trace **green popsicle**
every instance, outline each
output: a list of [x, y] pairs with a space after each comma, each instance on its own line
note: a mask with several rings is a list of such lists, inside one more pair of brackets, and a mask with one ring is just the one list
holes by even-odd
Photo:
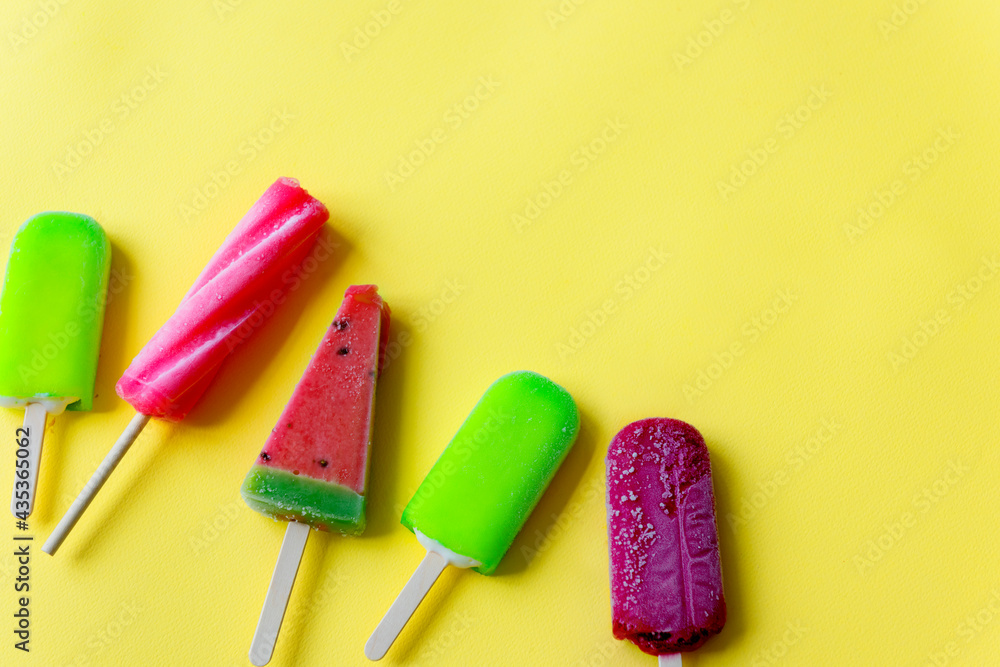
[[465, 421], [424, 480], [403, 512], [402, 524], [411, 530], [417, 530], [451, 550], [481, 563], [472, 569], [488, 575], [493, 573], [568, 452], [578, 430], [579, 419], [573, 399], [562, 387], [535, 373], [522, 371], [503, 376], [490, 387]]
[[413, 531], [428, 553], [365, 646], [366, 656], [373, 660], [381, 659], [445, 566], [471, 567], [486, 575], [493, 573], [563, 461], [579, 430], [579, 416], [573, 399], [565, 389], [536, 373], [521, 371], [502, 376], [484, 394], [428, 474], [403, 512], [402, 524]]
[[36, 215], [25, 222], [15, 235], [0, 297], [0, 407], [25, 407], [24, 428], [20, 429], [17, 468], [11, 508], [15, 516], [24, 519], [31, 513], [46, 416], [68, 410], [90, 410], [92, 404], [110, 268], [110, 245], [102, 228], [90, 216], [63, 212], [49, 212]]
[[76, 399], [66, 407], [70, 410], [90, 410], [92, 404], [110, 265], [110, 245], [102, 228], [90, 216], [61, 212], [49, 212], [36, 215], [25, 222], [15, 236], [0, 298], [0, 399], [8, 408], [34, 402]]

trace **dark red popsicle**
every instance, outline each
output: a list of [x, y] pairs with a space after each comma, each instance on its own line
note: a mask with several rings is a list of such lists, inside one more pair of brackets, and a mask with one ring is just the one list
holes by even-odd
[[613, 440], [607, 453], [608, 531], [614, 637], [631, 641], [648, 654], [661, 655], [692, 651], [721, 630], [726, 620], [713, 489], [708, 451], [700, 433], [690, 425], [673, 419], [653, 418], [633, 422], [620, 431]]

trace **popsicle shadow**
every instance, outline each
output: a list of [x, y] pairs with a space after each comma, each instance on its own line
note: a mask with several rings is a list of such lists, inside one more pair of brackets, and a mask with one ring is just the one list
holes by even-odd
[[[105, 315], [95, 381], [95, 390], [92, 413], [112, 412], [119, 401], [114, 389], [118, 376], [129, 362], [124, 344], [132, 291], [131, 287], [135, 277], [134, 265], [128, 255], [111, 239], [111, 271], [105, 305]], [[73, 434], [80, 420], [86, 418], [85, 413], [69, 411], [55, 417], [49, 417], [43, 449], [43, 460], [34, 515], [43, 521], [53, 518], [53, 512], [60, 512], [66, 509], [58, 506], [62, 478], [64, 445], [75, 442]], [[63, 493], [77, 493], [80, 489], [62, 489]], [[81, 321], [79, 325], [82, 329], [86, 324]]]
[[[273, 313], [245, 340], [239, 345], [223, 363], [218, 375], [206, 391], [203, 398], [185, 420], [195, 426], [211, 426], [225, 421], [247, 389], [255, 384], [278, 349], [283, 345], [288, 334], [307, 306], [326, 309], [331, 321], [339, 304], [311, 304], [316, 294], [332, 275], [350, 250], [349, 243], [327, 224], [321, 233], [316, 247], [303, 263], [303, 277], [285, 291], [285, 301], [275, 308]], [[316, 268], [309, 273], [306, 268], [306, 262], [317, 253], [327, 253], [327, 259], [320, 261], [317, 255]], [[275, 396], [275, 402], [283, 406], [289, 396]]]
[[[237, 397], [258, 379], [266, 364], [257, 359], [271, 358], [310, 299], [339, 264], [350, 248], [347, 242], [327, 226], [319, 237], [330, 249], [328, 258], [317, 265], [316, 269], [300, 282], [297, 289], [289, 289], [286, 293], [286, 300], [225, 362], [216, 380], [208, 389], [204, 397], [185, 421], [190, 424], [208, 426], [223, 421], [237, 401], [232, 398]], [[72, 548], [75, 559], [84, 560], [90, 558], [97, 547], [94, 533], [122, 529], [117, 524], [128, 523], [128, 515], [132, 508], [121, 499], [133, 497], [143, 484], [143, 479], [165, 442], [169, 440], [176, 425], [157, 424], [165, 434], [154, 436], [148, 426], [129, 453], [129, 460], [144, 457], [139, 472], [126, 481], [112, 476], [108, 486], [101, 490], [104, 495], [113, 496], [112, 509], [100, 515], [91, 508], [74, 532]], [[282, 405], [288, 397], [280, 397]], [[80, 489], [70, 490], [75, 495]]]
[[[555, 527], [562, 516], [570, 499], [590, 464], [597, 445], [595, 425], [586, 412], [578, 406], [580, 417], [580, 429], [576, 440], [569, 453], [541, 499], [496, 571], [497, 575], [507, 575], [523, 571], [537, 558], [545, 558], [544, 544], [555, 537]], [[571, 523], [566, 529], [573, 530]]]
[[[434, 646], [435, 626], [452, 622], [442, 610], [449, 598], [456, 594], [464, 586], [482, 584], [477, 579], [483, 575], [453, 567], [447, 567], [427, 596], [417, 609], [389, 650], [387, 657], [393, 658], [398, 664], [411, 664], [415, 655]], [[413, 563], [414, 570], [419, 563], [419, 556]]]
[[[324, 570], [332, 535], [321, 531], [311, 530], [306, 546], [307, 551], [299, 568], [291, 594], [286, 614], [279, 632], [274, 658], [280, 658], [283, 664], [297, 665], [299, 650], [304, 632], [315, 614], [311, 613], [316, 604], [315, 598], [320, 577], [320, 573]], [[312, 548], [319, 552], [310, 558], [308, 551]], [[274, 553], [275, 561], [278, 556], [279, 548]], [[259, 597], [263, 604], [264, 595]]]
[[[91, 506], [83, 515], [80, 521], [67, 538], [56, 557], [61, 558], [67, 557], [79, 563], [100, 556], [102, 543], [98, 536], [116, 531], [135, 531], [138, 524], [132, 513], [142, 513], [129, 499], [137, 496], [140, 489], [153, 483], [149, 477], [155, 459], [171, 438], [176, 424], [157, 423], [146, 427], [126, 456], [135, 472], [126, 480], [112, 472], [107, 485], [97, 494], [106, 496], [103, 512]], [[67, 489], [74, 499], [84, 485], [80, 484], [78, 488]], [[103, 443], [109, 450], [114, 442]], [[93, 471], [86, 471], [87, 481]], [[164, 563], [170, 559], [164, 553]], [[125, 427], [128, 422], [122, 422], [121, 427]], [[60, 511], [68, 509], [68, 505]]]
[[[533, 544], [537, 532], [547, 535], [575, 490], [591, 459], [595, 446], [593, 422], [580, 410], [581, 425], [577, 439], [550, 485], [497, 570], [496, 575], [510, 574], [524, 570], [533, 558], [525, 560], [520, 549], [520, 544]], [[475, 581], [480, 575], [449, 566], [445, 571], [404, 629], [390, 650], [390, 654], [399, 662], [408, 662], [413, 658], [413, 654], [427, 647], [428, 637], [432, 636], [435, 624], [450, 622], [441, 611], [447, 600], [462, 586], [483, 583]], [[413, 566], [417, 565], [420, 560], [415, 560]]]
[[127, 324], [130, 320], [129, 314], [135, 276], [135, 266], [130, 258], [119, 245], [112, 240], [112, 266], [106, 299], [104, 324], [97, 370], [93, 408], [93, 412], [111, 412], [120, 400], [115, 393], [115, 385], [119, 376], [131, 361], [131, 354], [139, 352], [125, 349]]
[[53, 511], [60, 511], [56, 506], [62, 475], [63, 466], [61, 462], [64, 444], [72, 441], [72, 436], [68, 437], [64, 435], [66, 431], [72, 432], [75, 423], [79, 416], [77, 413], [66, 412], [55, 417], [47, 416], [46, 429], [37, 483], [34, 509], [31, 518], [46, 524], [53, 516]]
[[745, 630], [744, 601], [739, 577], [740, 571], [736, 546], [733, 534], [725, 520], [727, 513], [738, 511], [737, 500], [730, 495], [735, 481], [736, 473], [728, 462], [711, 443], [707, 442], [710, 453], [719, 537], [723, 577], [723, 584], [727, 607], [727, 619], [723, 630], [715, 637], [710, 639], [696, 654], [728, 653], [730, 649], [739, 639]]
[[[378, 378], [375, 408], [372, 459], [370, 465], [367, 513], [367, 526], [364, 536], [378, 536], [402, 528], [399, 524], [399, 514], [392, 504], [393, 492], [397, 487], [399, 469], [397, 452], [400, 445], [401, 412], [404, 404], [405, 379], [410, 355], [401, 347], [396, 351], [400, 338], [413, 341], [410, 326], [393, 312], [390, 324], [389, 343], [382, 375]], [[388, 304], [392, 307], [391, 294], [383, 294]]]

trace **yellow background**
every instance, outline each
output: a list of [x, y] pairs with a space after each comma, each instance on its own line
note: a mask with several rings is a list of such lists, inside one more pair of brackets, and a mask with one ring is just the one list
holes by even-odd
[[[330, 236], [341, 247], [233, 358], [188, 421], [149, 426], [55, 558], [37, 553], [32, 565], [33, 651], [26, 660], [5, 628], [0, 663], [45, 665], [132, 664], [242, 665], [285, 527], [245, 508], [237, 489], [350, 283], [376, 282], [393, 309], [393, 342], [407, 334], [379, 384], [368, 532], [360, 538], [311, 535], [272, 665], [364, 664], [362, 645], [422, 556], [422, 549], [398, 523], [401, 508], [486, 386], [504, 372], [524, 368], [547, 374], [575, 395], [583, 417], [579, 441], [494, 578], [456, 570], [445, 574], [387, 657], [384, 664], [653, 664], [653, 659], [610, 636], [602, 456], [614, 432], [636, 418], [670, 415], [700, 428], [713, 455], [729, 622], [687, 665], [989, 664], [1000, 650], [1000, 544], [996, 526], [998, 317], [997, 158], [1000, 142], [1000, 8], [974, 0], [799, 3], [757, 0], [621, 2], [398, 3], [311, 3], [183, 1], [160, 4], [17, 0], [0, 9], [0, 186], [3, 247], [21, 222], [40, 210], [63, 209], [92, 214], [111, 236], [119, 287], [108, 308], [94, 412], [50, 419], [32, 528], [36, 551], [131, 416], [112, 388], [126, 365], [164, 320], [233, 225], [275, 177], [293, 176], [331, 209]], [[96, 131], [101, 141], [77, 161], [67, 154]], [[0, 606], [9, 626], [16, 596], [5, 582]], [[11, 440], [21, 413], [5, 410], [1, 427]], [[0, 561], [6, 583], [15, 566], [7, 554]], [[401, 160], [421, 163], [398, 181]], [[433, 153], [408, 157], [431, 137]], [[863, 207], [880, 214], [859, 227]]]

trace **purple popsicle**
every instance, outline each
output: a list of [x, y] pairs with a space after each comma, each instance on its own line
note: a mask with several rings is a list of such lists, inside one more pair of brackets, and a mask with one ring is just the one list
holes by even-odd
[[630, 640], [646, 653], [661, 656], [694, 650], [722, 629], [726, 619], [710, 463], [707, 449], [700, 433], [690, 425], [673, 419], [653, 418], [633, 422], [620, 431], [613, 440], [607, 453], [608, 531], [614, 636]]

